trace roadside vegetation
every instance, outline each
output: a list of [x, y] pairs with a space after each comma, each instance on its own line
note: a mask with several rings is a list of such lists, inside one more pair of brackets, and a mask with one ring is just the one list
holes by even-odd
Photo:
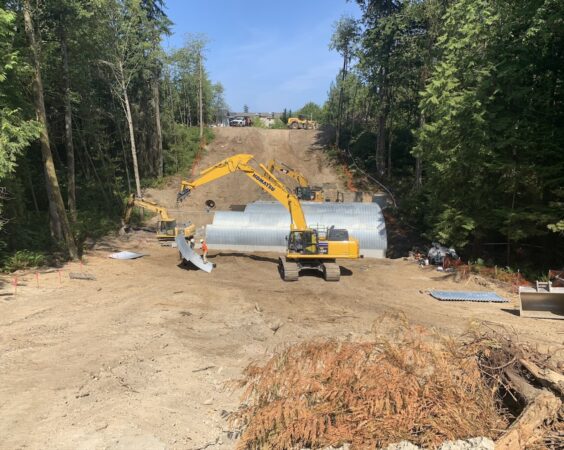
[[105, 0], [94, 2], [63, 0], [36, 3], [29, 0], [0, 1], [0, 191], [3, 222], [0, 237], [0, 266], [6, 270], [14, 270], [44, 263], [46, 255], [76, 258], [81, 254], [82, 243], [88, 238], [95, 238], [116, 229], [123, 211], [123, 198], [130, 193], [140, 193], [143, 187], [153, 184], [165, 176], [189, 168], [199, 149], [213, 138], [213, 134], [204, 128], [204, 124], [214, 122], [219, 111], [225, 108], [222, 85], [210, 80], [206, 70], [206, 40], [204, 36], [187, 36], [182, 47], [165, 52], [161, 44], [172, 24], [165, 14], [163, 0]]

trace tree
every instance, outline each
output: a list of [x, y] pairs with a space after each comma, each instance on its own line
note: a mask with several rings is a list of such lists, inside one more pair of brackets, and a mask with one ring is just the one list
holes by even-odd
[[109, 60], [101, 60], [100, 62], [109, 68], [113, 77], [112, 90], [120, 102], [125, 113], [129, 134], [130, 144], [136, 189], [136, 194], [138, 198], [142, 196], [135, 135], [135, 127], [128, 90], [133, 79], [143, 63], [144, 59], [143, 46], [136, 38], [136, 31], [145, 19], [139, 0], [132, 0], [127, 3], [123, 3], [118, 0], [111, 0], [108, 6], [109, 24], [109, 37], [112, 43]]
[[289, 115], [286, 108], [285, 107], [281, 116], [281, 121], [285, 124], [287, 124]]
[[249, 111], [249, 107], [246, 103], [243, 108], [244, 113], [248, 113]]
[[147, 20], [147, 39], [151, 45], [151, 51], [149, 54], [149, 59], [152, 66], [151, 74], [152, 108], [154, 112], [155, 134], [155, 147], [154, 152], [156, 155], [157, 177], [162, 178], [164, 169], [163, 148], [160, 106], [160, 79], [162, 67], [162, 59], [163, 53], [160, 47], [160, 43], [163, 35], [169, 35], [172, 23], [168, 18], [164, 12], [164, 0], [142, 0], [141, 5], [142, 9], [146, 12]]
[[17, 158], [27, 147], [29, 143], [39, 137], [40, 126], [37, 122], [23, 119], [21, 109], [17, 106], [22, 100], [13, 96], [19, 91], [13, 83], [11, 75], [22, 71], [25, 67], [13, 45], [15, 14], [0, 8], [0, 141], [0, 180], [13, 173], [17, 165]]
[[320, 106], [313, 102], [307, 102], [302, 108], [297, 111], [297, 114], [306, 116], [309, 120], [321, 121], [323, 117], [323, 113]]
[[78, 255], [76, 244], [70, 228], [59, 186], [58, 179], [53, 160], [48, 132], [48, 125], [43, 93], [43, 85], [41, 75], [40, 53], [41, 47], [35, 36], [30, 0], [24, 0], [23, 7], [25, 30], [31, 52], [33, 68], [33, 86], [34, 101], [37, 118], [42, 127], [40, 135], [41, 150], [49, 199], [50, 221], [52, 236], [59, 241], [64, 241], [71, 258], [76, 259]]
[[[343, 86], [347, 73], [348, 66], [355, 50], [356, 41], [359, 34], [359, 28], [357, 22], [351, 17], [344, 16], [334, 24], [334, 31], [329, 48], [334, 49], [340, 53], [343, 57], [343, 64], [341, 72], [341, 86]], [[335, 146], [339, 147], [340, 143], [340, 139], [342, 116], [343, 94], [342, 87], [339, 92]]]
[[564, 80], [564, 55], [557, 50], [561, 37], [556, 33], [558, 18], [563, 16], [564, 7], [559, 1], [479, 1], [462, 0], [450, 6], [444, 20], [444, 34], [439, 38], [440, 57], [427, 84], [421, 106], [428, 119], [421, 130], [417, 151], [428, 161], [426, 191], [429, 201], [428, 215], [433, 232], [444, 240], [461, 244], [472, 241], [476, 247], [484, 239], [504, 239], [506, 243], [506, 264], [511, 262], [511, 248], [529, 240], [541, 237], [548, 240], [549, 226], [561, 219], [562, 210], [551, 205], [557, 203], [564, 180], [564, 157], [561, 148], [564, 138], [562, 128], [556, 125], [564, 119], [562, 108], [563, 92], [555, 87]]

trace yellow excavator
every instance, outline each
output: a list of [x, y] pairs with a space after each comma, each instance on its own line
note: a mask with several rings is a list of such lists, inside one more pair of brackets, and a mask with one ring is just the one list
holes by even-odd
[[278, 163], [275, 159], [269, 161], [266, 167], [268, 172], [272, 174], [279, 172], [288, 176], [296, 181], [298, 185], [295, 189], [295, 193], [299, 200], [321, 202], [325, 201], [324, 193], [322, 188], [318, 186], [310, 186], [308, 181], [304, 175], [300, 172], [282, 163]]
[[309, 119], [304, 115], [299, 115], [296, 117], [292, 117], [288, 118], [287, 124], [288, 128], [293, 129], [317, 129], [319, 126], [317, 122], [313, 120]]
[[177, 196], [177, 201], [182, 201], [189, 196], [192, 190], [232, 173], [241, 171], [266, 192], [276, 199], [289, 211], [291, 220], [290, 229], [287, 239], [287, 251], [285, 255], [279, 258], [279, 270], [282, 277], [285, 281], [297, 281], [302, 270], [313, 269], [321, 272], [326, 281], [340, 281], [340, 268], [335, 259], [359, 259], [359, 244], [357, 240], [349, 237], [347, 230], [331, 227], [322, 230], [308, 227], [299, 199], [261, 163], [258, 170], [249, 164], [255, 158], [249, 154], [238, 154], [222, 161], [201, 172], [195, 181], [181, 181], [180, 191]]
[[[283, 163], [280, 163], [273, 159], [266, 166], [269, 172], [276, 175], [279, 172], [288, 176], [298, 182], [298, 185], [295, 189], [295, 193], [299, 200], [319, 202], [330, 201], [326, 197], [323, 188], [319, 186], [310, 186], [306, 177], [300, 172], [290, 167]], [[342, 192], [338, 191], [337, 190], [335, 200], [337, 202], [344, 202], [344, 196]]]
[[134, 207], [143, 208], [159, 214], [159, 220], [157, 224], [157, 229], [156, 233], [157, 239], [163, 241], [170, 240], [174, 240], [180, 230], [187, 239], [194, 236], [196, 229], [194, 224], [190, 223], [182, 227], [177, 226], [177, 221], [168, 214], [168, 210], [154, 202], [146, 199], [137, 197], [134, 193], [128, 199], [123, 221], [123, 230], [128, 227], [132, 211]]

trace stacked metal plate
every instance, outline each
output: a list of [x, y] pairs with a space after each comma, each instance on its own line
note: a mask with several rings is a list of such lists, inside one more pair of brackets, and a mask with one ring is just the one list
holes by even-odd
[[[290, 214], [282, 205], [276, 202], [261, 202], [248, 204], [244, 211], [224, 211], [216, 212], [212, 224], [207, 226], [206, 231], [207, 242], [210, 249], [216, 249], [247, 252], [248, 251], [272, 251], [283, 252], [286, 248], [286, 240], [290, 227]], [[385, 222], [380, 206], [376, 203], [331, 203], [301, 202], [309, 227], [321, 229], [331, 227], [348, 229], [350, 236], [359, 240], [360, 251], [365, 257], [384, 258], [386, 253], [387, 241]]]

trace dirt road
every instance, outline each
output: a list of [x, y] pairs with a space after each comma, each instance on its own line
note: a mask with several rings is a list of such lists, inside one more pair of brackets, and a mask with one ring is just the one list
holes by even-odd
[[[342, 282], [331, 284], [318, 277], [304, 277], [294, 284], [281, 281], [276, 268], [276, 255], [211, 254], [211, 259], [218, 267], [210, 274], [180, 268], [176, 250], [160, 247], [149, 233], [139, 232], [124, 238], [108, 238], [87, 254], [83, 268], [77, 262], [46, 273], [20, 275], [15, 296], [11, 277], [3, 277], [0, 295], [0, 449], [107, 449], [230, 449], [236, 445], [227, 432], [225, 413], [237, 407], [238, 393], [228, 390], [224, 383], [237, 377], [250, 361], [264, 358], [279, 347], [301, 340], [326, 336], [344, 339], [366, 339], [383, 328], [378, 321], [387, 314], [405, 314], [409, 321], [454, 334], [462, 334], [473, 321], [481, 320], [510, 327], [523, 339], [549, 347], [563, 344], [563, 322], [522, 319], [514, 314], [515, 304], [441, 303], [420, 292], [429, 288], [486, 289], [472, 281], [457, 285], [446, 275], [404, 260], [361, 260], [344, 264]], [[257, 139], [253, 130], [223, 130], [205, 157], [212, 163], [228, 153], [227, 144], [241, 141], [233, 151], [253, 151], [244, 139]], [[234, 195], [234, 185], [226, 184], [204, 194], [222, 202], [220, 207], [252, 199], [246, 188]], [[116, 249], [140, 251], [148, 256], [127, 262], [109, 259], [108, 254]], [[69, 271], [93, 273], [95, 280], [70, 280]], [[283, 130], [273, 132], [282, 143], [293, 137]], [[161, 191], [163, 198], [175, 189]]]

